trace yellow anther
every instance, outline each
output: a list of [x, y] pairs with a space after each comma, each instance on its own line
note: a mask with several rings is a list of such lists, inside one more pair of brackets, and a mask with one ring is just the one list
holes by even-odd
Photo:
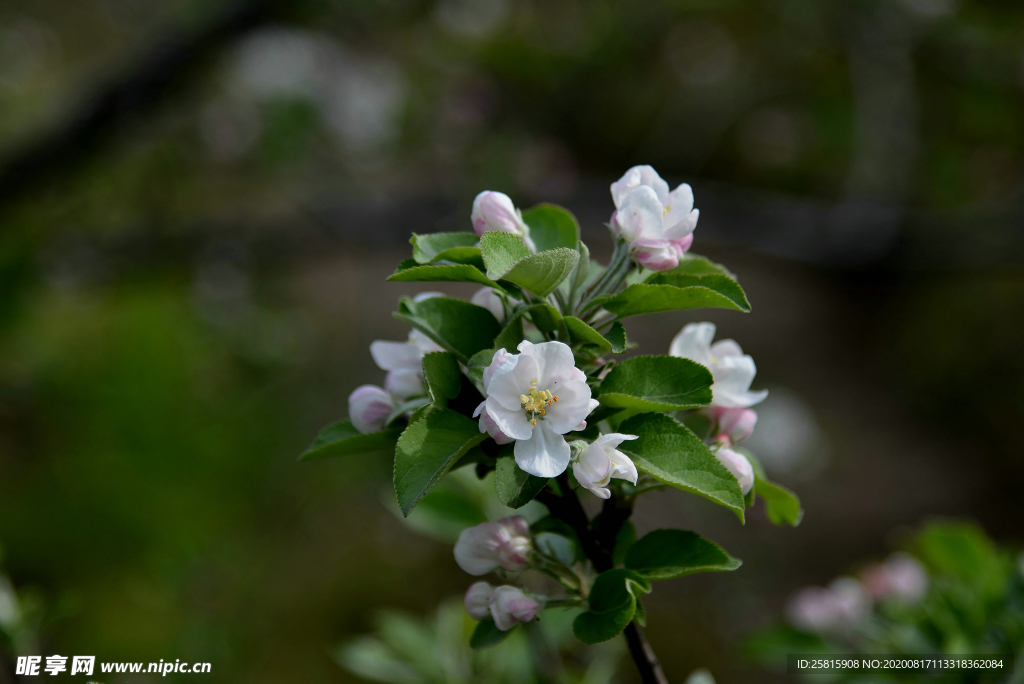
[[537, 421], [536, 420], [535, 418], [530, 420], [531, 424], [535, 426]]

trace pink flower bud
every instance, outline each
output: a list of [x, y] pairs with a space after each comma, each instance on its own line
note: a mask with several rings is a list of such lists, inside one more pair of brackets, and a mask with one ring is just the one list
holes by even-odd
[[656, 238], [641, 238], [634, 240], [631, 244], [631, 252], [634, 260], [642, 266], [655, 271], [666, 271], [678, 267], [680, 255], [672, 241]]
[[488, 582], [477, 582], [470, 586], [465, 595], [464, 599], [464, 603], [467, 613], [475, 620], [482, 620], [490, 616], [490, 610], [489, 603], [493, 588]]
[[486, 574], [500, 567], [515, 572], [529, 567], [533, 548], [528, 522], [520, 516], [514, 516], [494, 522], [485, 523], [463, 530], [454, 548], [454, 554], [457, 564], [467, 573], [478, 576]]
[[477, 195], [474, 201], [471, 217], [474, 230], [481, 237], [483, 233], [493, 231], [513, 234], [521, 238], [530, 250], [534, 251], [533, 243], [529, 238], [529, 228], [523, 221], [520, 214], [509, 197], [503, 193], [492, 191], [484, 191]]
[[720, 448], [715, 454], [720, 463], [726, 467], [737, 479], [740, 485], [742, 493], [745, 495], [753, 488], [755, 479], [753, 469], [747, 458], [740, 453], [727, 448]]
[[349, 397], [349, 416], [353, 425], [359, 432], [364, 434], [383, 430], [387, 419], [395, 409], [391, 396], [382, 388], [371, 385], [363, 385], [354, 390]]
[[679, 258], [681, 260], [692, 245], [695, 234], [691, 233], [690, 234], [681, 239], [675, 240], [670, 240], [675, 248]]
[[532, 621], [541, 605], [538, 601], [528, 596], [519, 588], [508, 585], [503, 585], [494, 589], [490, 597], [490, 613], [499, 630], [508, 631], [518, 624]]
[[750, 437], [756, 425], [757, 419], [757, 413], [751, 409], [743, 408], [710, 407], [701, 410], [700, 413], [712, 421], [712, 434], [716, 440], [724, 442], [726, 446], [731, 446]]

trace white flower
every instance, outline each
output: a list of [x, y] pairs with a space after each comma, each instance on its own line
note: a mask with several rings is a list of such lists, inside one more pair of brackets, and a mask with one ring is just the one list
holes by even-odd
[[573, 472], [579, 483], [601, 499], [610, 499], [610, 492], [607, 486], [612, 477], [624, 479], [636, 484], [639, 473], [630, 458], [617, 449], [621, 441], [637, 439], [637, 436], [618, 433], [611, 433], [600, 436], [582, 451], [573, 466]]
[[532, 621], [541, 605], [538, 601], [528, 596], [519, 588], [508, 585], [503, 585], [494, 589], [489, 600], [491, 616], [500, 631], [508, 631], [518, 624]]
[[585, 428], [585, 417], [599, 404], [592, 398], [585, 374], [575, 366], [571, 349], [561, 341], [536, 344], [524, 340], [518, 347], [520, 353], [513, 355], [499, 349], [486, 372], [484, 381], [486, 398], [483, 408], [503, 434], [515, 440], [514, 454], [518, 466], [523, 470], [538, 477], [554, 477], [565, 471], [570, 461], [571, 450], [563, 435], [568, 432]]
[[715, 453], [716, 458], [735, 476], [740, 485], [741, 491], [745, 496], [753, 488], [755, 481], [754, 471], [748, 459], [742, 454], [727, 448], [720, 448]]
[[687, 184], [682, 184], [670, 193], [668, 185], [651, 166], [637, 166], [632, 168], [618, 181], [611, 185], [611, 193], [616, 209], [611, 224], [614, 234], [629, 243], [632, 257], [644, 267], [659, 271], [675, 269], [692, 243], [693, 235], [699, 216], [699, 210], [695, 209], [692, 188]]
[[515, 235], [521, 239], [531, 252], [535, 250], [535, 246], [529, 236], [529, 228], [522, 219], [521, 213], [514, 205], [511, 199], [503, 193], [494, 191], [485, 191], [478, 194], [474, 200], [471, 218], [474, 230], [481, 237], [483, 233], [492, 231], [508, 233]]
[[504, 322], [505, 318], [505, 312], [502, 299], [493, 288], [487, 287], [482, 287], [471, 298], [471, 303], [489, 310], [499, 322]]
[[380, 431], [384, 428], [387, 419], [395, 409], [391, 396], [382, 388], [372, 385], [364, 385], [355, 389], [349, 396], [349, 417], [354, 427], [362, 434]]
[[817, 632], [833, 631], [854, 626], [866, 619], [871, 611], [871, 599], [857, 580], [847, 577], [835, 579], [828, 588], [814, 587], [806, 588], [797, 593], [789, 600], [786, 611], [789, 621], [795, 626], [806, 631]]
[[489, 583], [482, 581], [475, 583], [469, 587], [464, 598], [464, 605], [468, 614], [475, 620], [482, 620], [490, 616], [490, 607], [489, 602], [494, 589]]
[[711, 406], [700, 410], [700, 413], [712, 421], [712, 434], [713, 438], [728, 447], [733, 445], [750, 437], [753, 432], [757, 422], [757, 413], [750, 408], [729, 408], [718, 406]]
[[734, 340], [722, 340], [712, 344], [716, 328], [711, 322], [687, 324], [673, 340], [668, 353], [673, 356], [689, 359], [705, 366], [712, 373], [714, 381], [712, 386], [713, 398], [710, 406], [733, 408], [746, 408], [763, 401], [767, 396], [767, 390], [753, 391], [749, 389], [756, 374], [756, 367], [752, 357], [743, 354], [741, 347]]
[[912, 604], [921, 600], [927, 592], [930, 582], [928, 574], [922, 564], [910, 555], [903, 553], [897, 553], [890, 556], [885, 562], [870, 566], [862, 572], [861, 577], [865, 589], [873, 599], [890, 599], [903, 603]]
[[477, 576], [483, 575], [500, 567], [513, 572], [523, 570], [529, 566], [533, 545], [528, 522], [522, 516], [513, 516], [494, 522], [483, 523], [463, 530], [454, 548], [454, 555], [457, 563], [466, 573]]
[[444, 349], [418, 330], [412, 330], [409, 334], [407, 342], [399, 342], [378, 340], [371, 343], [370, 348], [371, 355], [378, 367], [388, 372], [385, 381], [385, 387], [397, 401], [402, 402], [412, 397], [425, 394], [422, 366], [422, 358], [426, 354]]

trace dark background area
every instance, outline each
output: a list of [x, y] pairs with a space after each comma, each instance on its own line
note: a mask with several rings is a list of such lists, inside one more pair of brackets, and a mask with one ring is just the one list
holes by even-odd
[[[372, 339], [404, 339], [408, 329], [388, 315], [408, 286], [383, 281], [408, 250], [409, 233], [469, 229], [470, 204], [481, 189], [503, 190], [521, 207], [549, 199], [575, 211], [593, 253], [607, 255], [608, 185], [634, 164], [652, 163], [671, 184], [691, 183], [701, 215], [693, 250], [727, 264], [748, 291], [753, 313], [697, 312], [758, 360], [757, 387], [771, 388], [752, 446], [775, 479], [799, 492], [807, 513], [799, 529], [775, 528], [756, 510], [744, 528], [727, 512], [676, 491], [653, 494], [637, 510], [640, 530], [683, 525], [708, 535], [746, 562], [739, 572], [662, 583], [649, 605], [649, 636], [673, 681], [708, 665], [722, 684], [770, 680], [735, 657], [741, 635], [776, 620], [790, 591], [828, 579], [898, 546], [908, 529], [938, 515], [974, 519], [1005, 544], [1024, 542], [1022, 423], [1024, 419], [1024, 4], [1004, 1], [908, 0], [561, 2], [369, 0], [229, 3], [188, 0], [0, 1], [0, 543], [11, 580], [45, 601], [42, 653], [96, 654], [100, 660], [196, 660], [214, 663], [207, 682], [350, 682], [328, 655], [339, 641], [372, 628], [373, 611], [387, 606], [424, 614], [468, 585], [446, 546], [419, 536], [400, 522], [390, 489], [391, 463], [362, 460], [297, 465], [295, 458], [321, 426], [345, 415], [347, 394], [358, 384], [383, 381], [367, 350]], [[637, 320], [628, 329], [645, 353], [662, 353], [688, 317], [676, 312]]]

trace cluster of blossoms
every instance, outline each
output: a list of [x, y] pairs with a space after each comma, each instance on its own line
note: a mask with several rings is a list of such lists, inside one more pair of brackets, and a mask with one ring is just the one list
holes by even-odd
[[927, 572], [919, 561], [906, 553], [894, 553], [884, 562], [871, 565], [863, 569], [859, 578], [841, 577], [834, 580], [826, 587], [808, 587], [800, 590], [790, 598], [786, 610], [788, 620], [794, 627], [808, 632], [821, 633], [840, 632], [857, 628], [865, 623], [871, 615], [874, 603], [890, 602], [910, 605], [921, 601], [928, 591], [930, 580]]
[[[574, 634], [585, 643], [598, 643], [629, 629], [634, 658], [648, 681], [656, 669], [635, 619], [643, 622], [639, 596], [651, 592], [651, 582], [711, 570], [735, 570], [741, 563], [712, 542], [684, 530], [656, 530], [619, 549], [621, 533], [640, 494], [667, 486], [702, 494], [740, 517], [760, 496], [773, 523], [796, 525], [802, 517], [798, 499], [790, 491], [766, 481], [753, 455], [739, 445], [752, 434], [758, 418], [752, 407], [765, 399], [767, 391], [750, 389], [757, 373], [755, 363], [734, 340], [716, 340], [712, 323], [689, 323], [673, 339], [666, 355], [621, 358], [631, 347], [622, 319], [640, 314], [705, 307], [750, 311], [744, 292], [725, 268], [690, 252], [698, 217], [691, 188], [684, 183], [673, 190], [650, 166], [636, 166], [611, 185], [613, 254], [606, 266], [592, 260], [573, 215], [550, 203], [521, 211], [506, 194], [485, 190], [473, 200], [470, 232], [414, 235], [412, 258], [402, 262], [390, 279], [408, 282], [468, 282], [485, 285], [467, 302], [434, 292], [403, 300], [395, 316], [413, 325], [407, 341], [374, 341], [369, 349], [376, 365], [387, 373], [382, 386], [363, 385], [349, 396], [349, 419], [324, 430], [303, 458], [379, 453], [382, 448], [395, 447], [395, 496], [406, 515], [450, 469], [472, 465], [480, 478], [494, 472], [495, 491], [502, 504], [517, 509], [535, 498], [548, 508], [548, 523], [537, 522], [539, 534], [559, 536], [573, 551], [558, 555], [542, 536], [538, 545], [525, 518], [515, 516], [465, 529], [454, 549], [459, 567], [477, 577], [493, 572], [511, 582], [529, 568], [561, 583], [568, 597], [547, 597], [510, 584], [474, 583], [465, 596], [465, 607], [484, 633], [506, 632], [554, 606], [576, 606], [588, 611], [574, 623]], [[578, 498], [584, 491], [604, 502], [601, 514], [590, 518]], [[685, 458], [672, 450], [686, 443]]]

